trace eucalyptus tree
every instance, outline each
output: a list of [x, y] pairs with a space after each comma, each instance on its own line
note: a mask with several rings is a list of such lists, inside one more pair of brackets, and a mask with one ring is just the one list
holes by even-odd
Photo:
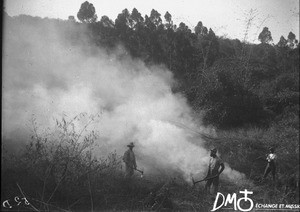
[[80, 9], [77, 14], [77, 17], [81, 22], [86, 23], [91, 23], [96, 22], [97, 18], [95, 7], [90, 3], [88, 1], [84, 1], [86, 2], [82, 3]]
[[259, 41], [260, 39], [261, 43], [271, 43], [269, 42], [273, 41], [271, 33], [268, 28], [269, 27], [264, 27], [261, 33], [259, 34], [258, 39]]

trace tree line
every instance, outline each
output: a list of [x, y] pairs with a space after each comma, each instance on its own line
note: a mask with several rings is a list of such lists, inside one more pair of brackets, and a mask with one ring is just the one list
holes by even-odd
[[[212, 29], [205, 26], [200, 20], [193, 30], [182, 22], [177, 26], [173, 23], [172, 16], [168, 11], [163, 16], [153, 8], [150, 14], [143, 17], [135, 7], [131, 12], [125, 8], [113, 22], [108, 16], [102, 16], [99, 21], [93, 5], [86, 1], [81, 6], [77, 14], [78, 23], [73, 15], [66, 21], [56, 21], [64, 27], [73, 24], [79, 28], [83, 26], [88, 27], [88, 36], [92, 44], [108, 51], [114, 49], [117, 45], [122, 44], [133, 58], [138, 58], [144, 61], [147, 65], [158, 64], [166, 66], [174, 75], [179, 84], [173, 88], [173, 92], [180, 92], [184, 94], [195, 111], [204, 111], [204, 124], [210, 124], [220, 128], [226, 128], [250, 126], [268, 127], [278, 120], [298, 125], [298, 119], [292, 118], [299, 113], [299, 44], [294, 33], [289, 32], [286, 39], [283, 35], [277, 44], [271, 44], [272, 36], [268, 28], [264, 27], [258, 38], [260, 44], [249, 43], [235, 39], [230, 39], [216, 35]], [[68, 32], [68, 39], [73, 42], [77, 42], [78, 32]]]
[[112, 48], [117, 43], [123, 43], [131, 56], [136, 58], [140, 58], [148, 64], [163, 64], [174, 73], [175, 78], [181, 83], [178, 87], [174, 89], [174, 93], [178, 91], [184, 93], [195, 110], [205, 110], [204, 122], [221, 128], [240, 127], [252, 125], [268, 126], [274, 121], [298, 112], [299, 98], [299, 44], [294, 33], [289, 31], [286, 39], [283, 35], [277, 44], [271, 44], [273, 39], [268, 27], [264, 27], [258, 38], [261, 44], [246, 43], [236, 39], [230, 39], [217, 36], [212, 29], [207, 27], [200, 21], [192, 31], [183, 21], [177, 27], [172, 20], [172, 15], [167, 11], [163, 17], [157, 10], [152, 9], [150, 15], [142, 16], [135, 7], [130, 13], [126, 8], [119, 14], [114, 22], [106, 16], [102, 16], [99, 22], [93, 5], [86, 1], [82, 4], [77, 16], [82, 24], [88, 24], [95, 44], [107, 48]]

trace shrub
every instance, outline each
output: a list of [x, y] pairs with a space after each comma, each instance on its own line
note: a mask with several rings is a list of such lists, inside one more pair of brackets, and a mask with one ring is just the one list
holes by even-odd
[[95, 184], [99, 177], [113, 171], [120, 172], [120, 159], [115, 152], [110, 153], [107, 158], [96, 158], [93, 154], [93, 149], [97, 146], [95, 142], [98, 137], [98, 133], [93, 130], [87, 130], [100, 116], [88, 116], [84, 112], [69, 120], [64, 119], [56, 120], [56, 124], [54, 128], [51, 132], [47, 131], [41, 132], [35, 118], [32, 119], [32, 135], [31, 140], [20, 154], [15, 156], [7, 154], [3, 157], [11, 163], [6, 163], [1, 167], [4, 171], [3, 180], [4, 189], [3, 196], [10, 196], [12, 192], [7, 191], [18, 192], [16, 188], [16, 182], [25, 191], [28, 198], [39, 210], [50, 210], [49, 206], [57, 205], [70, 207], [82, 199], [86, 202], [86, 197], [91, 199], [89, 205], [93, 206], [93, 202], [92, 197], [95, 192]]

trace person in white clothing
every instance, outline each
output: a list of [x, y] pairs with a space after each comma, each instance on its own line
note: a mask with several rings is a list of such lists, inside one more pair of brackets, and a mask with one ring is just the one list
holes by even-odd
[[268, 154], [266, 159], [268, 163], [267, 164], [263, 177], [263, 180], [267, 177], [270, 172], [272, 173], [273, 181], [275, 181], [276, 171], [276, 164], [277, 156], [274, 152], [274, 148], [272, 147], [268, 150], [270, 150], [270, 153]]

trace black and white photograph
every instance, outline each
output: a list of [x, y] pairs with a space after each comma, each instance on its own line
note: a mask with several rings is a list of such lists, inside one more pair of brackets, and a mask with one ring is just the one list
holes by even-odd
[[4, 0], [2, 4], [2, 65], [1, 190], [1, 211], [71, 212], [132, 211], [150, 211], [245, 212], [295, 212], [300, 211], [299, 188], [299, 30], [299, 0], [153, 0], [149, 1], [133, 0]]

